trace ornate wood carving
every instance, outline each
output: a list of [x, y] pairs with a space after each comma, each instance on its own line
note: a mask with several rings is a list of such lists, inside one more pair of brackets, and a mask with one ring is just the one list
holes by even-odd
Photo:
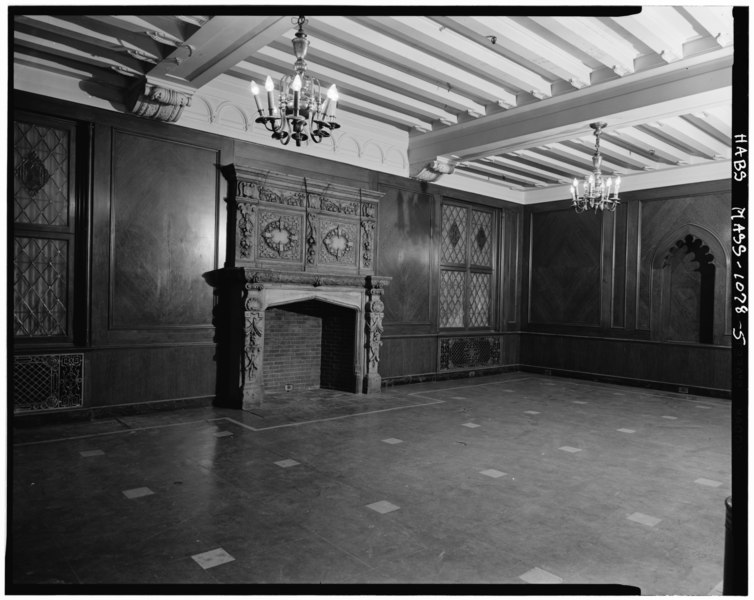
[[190, 106], [192, 94], [162, 85], [151, 83], [145, 79], [137, 81], [130, 91], [127, 103], [131, 112], [138, 116], [165, 122], [176, 122], [180, 117], [184, 108]]
[[382, 322], [384, 314], [384, 304], [382, 300], [383, 289], [380, 287], [374, 287], [368, 290], [367, 295], [368, 299], [365, 305], [365, 324], [367, 356], [367, 370], [368, 376], [378, 375], [378, 371], [380, 356], [380, 349], [382, 345], [382, 339], [383, 327]]
[[244, 301], [244, 335], [243, 378], [243, 387], [246, 388], [248, 384], [256, 383], [260, 373], [263, 349], [264, 321], [264, 302], [258, 291], [247, 291]]
[[375, 266], [377, 202], [382, 193], [267, 171], [252, 170], [231, 165], [222, 170], [231, 183], [233, 196], [228, 200], [237, 207], [229, 213], [235, 221], [234, 247], [228, 249], [228, 264], [270, 266], [279, 261], [285, 261], [286, 269], [316, 270], [322, 267], [327, 271], [332, 271], [369, 274]]

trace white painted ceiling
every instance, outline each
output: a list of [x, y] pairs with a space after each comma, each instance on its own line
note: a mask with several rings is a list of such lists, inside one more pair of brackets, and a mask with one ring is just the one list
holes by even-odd
[[[730, 163], [733, 42], [732, 7], [708, 6], [647, 6], [625, 16], [458, 16], [454, 16], [326, 15], [308, 16], [308, 69], [326, 87], [335, 82], [340, 93], [339, 111], [344, 121], [370, 122], [373, 130], [400, 131], [407, 141], [407, 175], [415, 176], [435, 160], [454, 166], [456, 172], [444, 178], [501, 187], [535, 201], [563, 197], [564, 185], [590, 171], [595, 141], [588, 123], [599, 120], [608, 123], [601, 140], [604, 172], [621, 174], [625, 179], [652, 173], [656, 179], [675, 170], [726, 173]], [[110, 98], [115, 105], [136, 78], [170, 83], [200, 94], [247, 94], [249, 80], [263, 81], [268, 74], [276, 79], [292, 70], [295, 16], [239, 14], [197, 15], [76, 14], [16, 15], [13, 24], [13, 62], [17, 77], [32, 74], [79, 82], [86, 94]], [[35, 91], [29, 82], [15, 86]], [[248, 95], [248, 115], [255, 116]]]

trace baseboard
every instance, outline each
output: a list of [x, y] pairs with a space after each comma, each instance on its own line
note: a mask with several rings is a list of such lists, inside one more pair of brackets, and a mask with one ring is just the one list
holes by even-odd
[[543, 367], [528, 365], [519, 365], [519, 371], [548, 375], [601, 382], [670, 392], [730, 399], [732, 394], [730, 390], [694, 386], [625, 377], [605, 375], [601, 374]]
[[133, 415], [186, 408], [211, 407], [215, 396], [196, 397], [154, 401], [139, 403], [77, 408], [47, 411], [17, 413], [13, 415], [13, 426], [35, 426], [49, 424], [91, 420], [103, 418]]
[[479, 377], [503, 373], [520, 371], [519, 365], [505, 365], [505, 366], [478, 368], [460, 371], [437, 372], [422, 374], [391, 377], [384, 377], [382, 381], [382, 388], [388, 388], [397, 385], [401, 385], [468, 378], [479, 376]]

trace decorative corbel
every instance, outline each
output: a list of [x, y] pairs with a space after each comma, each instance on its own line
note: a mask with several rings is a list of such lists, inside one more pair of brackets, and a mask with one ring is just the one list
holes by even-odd
[[443, 174], [453, 174], [456, 165], [443, 160], [437, 159], [424, 166], [415, 177], [417, 180], [427, 182], [436, 182]]
[[180, 117], [185, 106], [190, 106], [194, 90], [186, 87], [177, 89], [172, 83], [169, 87], [161, 82], [153, 82], [146, 79], [139, 79], [131, 88], [128, 93], [126, 105], [129, 111], [138, 116], [165, 122], [176, 122]]

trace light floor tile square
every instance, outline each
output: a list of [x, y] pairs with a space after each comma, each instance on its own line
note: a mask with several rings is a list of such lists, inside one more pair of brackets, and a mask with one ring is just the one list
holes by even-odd
[[573, 403], [578, 404], [587, 404], [589, 403], [585, 401], [575, 400], [574, 399]]
[[287, 468], [295, 466], [300, 464], [299, 462], [292, 459], [286, 459], [279, 461], [275, 462], [275, 464], [283, 468]]
[[635, 433], [635, 430], [631, 429], [623, 428], [619, 428], [621, 429], [617, 429], [617, 431], [625, 433]]
[[540, 412], [536, 411], [524, 411], [525, 414], [536, 415], [540, 414]]
[[222, 548], [217, 548], [206, 552], [194, 555], [191, 558], [201, 567], [206, 570], [235, 560], [235, 558], [230, 555]]
[[473, 423], [470, 422], [468, 423], [463, 424], [464, 427], [473, 428], [481, 427], [480, 426], [480, 425]]
[[659, 523], [661, 519], [640, 513], [637, 512], [632, 514], [627, 517], [629, 520], [643, 524], [648, 526], [653, 527]]
[[494, 469], [487, 469], [479, 472], [481, 474], [494, 478], [504, 477], [507, 474]]
[[93, 450], [81, 451], [80, 454], [83, 457], [88, 457], [101, 456], [105, 454], [103, 450], [97, 449], [98, 450]]
[[538, 567], [536, 567], [518, 577], [528, 583], [537, 584], [545, 584], [550, 583], [555, 584], [564, 582], [562, 578]]
[[514, 390], [508, 389], [503, 389], [499, 391], [506, 392], [514, 392]]
[[395, 438], [386, 438], [388, 439], [383, 439], [382, 442], [393, 445], [402, 443], [403, 441], [399, 439]]
[[129, 489], [122, 492], [128, 499], [133, 499], [150, 495], [155, 493], [147, 487], [141, 487], [139, 488]]
[[711, 487], [718, 487], [722, 485], [722, 483], [717, 481], [704, 478], [700, 478], [696, 480], [695, 479], [695, 483]]
[[460, 396], [452, 396], [451, 399], [458, 399], [458, 400], [462, 399], [466, 399], [466, 397]]
[[582, 449], [568, 446], [564, 446], [559, 448], [559, 450], [566, 451], [564, 452], [574, 453], [582, 451]]
[[665, 415], [661, 417], [664, 419], [673, 420], [677, 420], [677, 418], [678, 417]]
[[215, 437], [219, 438], [232, 436], [234, 435], [232, 432], [228, 431], [219, 431], [214, 434]]
[[399, 509], [399, 507], [387, 501], [383, 500], [367, 505], [367, 507], [381, 514], [385, 514]]

